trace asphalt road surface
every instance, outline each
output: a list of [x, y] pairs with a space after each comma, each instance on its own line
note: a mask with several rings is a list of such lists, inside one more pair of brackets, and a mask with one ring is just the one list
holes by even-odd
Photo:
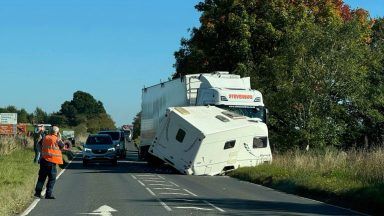
[[99, 215], [103, 216], [134, 215], [153, 216], [166, 215], [277, 215], [356, 215], [358, 213], [319, 202], [283, 193], [262, 186], [240, 181], [226, 176], [188, 176], [179, 174], [169, 167], [152, 168], [145, 163], [137, 160], [137, 152], [131, 146], [126, 160], [120, 160], [117, 167], [107, 164], [94, 164], [84, 168], [81, 161], [81, 155], [72, 162], [56, 182], [54, 193], [56, 200], [39, 200], [28, 216], [45, 215], [65, 216], [70, 215]]

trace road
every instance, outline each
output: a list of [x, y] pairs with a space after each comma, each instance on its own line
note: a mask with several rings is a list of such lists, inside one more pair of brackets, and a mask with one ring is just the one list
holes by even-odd
[[70, 215], [100, 215], [104, 216], [133, 215], [157, 215], [274, 215], [357, 215], [357, 213], [296, 196], [283, 193], [262, 186], [240, 181], [226, 176], [187, 176], [178, 174], [169, 167], [151, 168], [144, 162], [137, 161], [137, 152], [131, 147], [126, 160], [119, 161], [117, 167], [105, 164], [96, 164], [83, 168], [80, 156], [74, 160], [56, 182], [54, 194], [57, 199], [51, 200], [41, 199], [28, 215], [32, 216], [45, 215], [65, 216]]

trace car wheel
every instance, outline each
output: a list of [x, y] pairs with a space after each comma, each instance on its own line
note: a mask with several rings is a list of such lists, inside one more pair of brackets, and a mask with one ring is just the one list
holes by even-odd
[[112, 160], [112, 165], [117, 166], [118, 164], [118, 163], [117, 159], [113, 159], [115, 160]]
[[83, 159], [83, 167], [85, 167], [89, 164], [88, 163], [87, 161]]

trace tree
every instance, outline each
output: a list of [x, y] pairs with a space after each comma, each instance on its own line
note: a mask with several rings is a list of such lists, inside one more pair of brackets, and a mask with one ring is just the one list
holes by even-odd
[[27, 111], [26, 110], [22, 108], [23, 109], [21, 109], [17, 111], [18, 115], [18, 123], [27, 123], [29, 122], [28, 115], [29, 115]]
[[[380, 69], [380, 52], [371, 48], [371, 42], [380, 41], [383, 30], [375, 30], [376, 39], [372, 38], [371, 21], [367, 12], [361, 9], [354, 11], [340, 0], [297, 1], [271, 0], [206, 0], [195, 6], [202, 14], [200, 18], [201, 27], [192, 29], [190, 39], [181, 39], [181, 47], [175, 54], [176, 60], [174, 77], [192, 73], [199, 73], [223, 70], [251, 77], [252, 85], [263, 92], [265, 101], [271, 112], [270, 125], [271, 139], [279, 149], [310, 145], [321, 148], [328, 145], [352, 144], [360, 140], [372, 127], [368, 125], [382, 123], [377, 106], [373, 104], [383, 96], [382, 92], [371, 93], [377, 89], [371, 83], [381, 81], [371, 73], [377, 74]], [[375, 29], [383, 29], [377, 25], [376, 21]]]
[[140, 135], [141, 125], [141, 112], [137, 113], [134, 119], [132, 125], [133, 123], [133, 140], [137, 139]]
[[34, 112], [34, 120], [33, 118], [34, 123], [39, 123], [37, 124], [43, 123], [47, 123], [48, 117], [47, 113], [41, 109], [42, 108], [37, 107]]

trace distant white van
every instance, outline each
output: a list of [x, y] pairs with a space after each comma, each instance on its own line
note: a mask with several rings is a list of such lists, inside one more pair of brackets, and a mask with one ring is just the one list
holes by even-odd
[[192, 106], [188, 107], [170, 107], [167, 111], [166, 116], [162, 121], [151, 146], [148, 152], [168, 163], [182, 173], [190, 175], [217, 175], [240, 167], [253, 166], [272, 161], [272, 156], [268, 138], [268, 130], [266, 124], [261, 121], [253, 119], [230, 112], [213, 106]]

